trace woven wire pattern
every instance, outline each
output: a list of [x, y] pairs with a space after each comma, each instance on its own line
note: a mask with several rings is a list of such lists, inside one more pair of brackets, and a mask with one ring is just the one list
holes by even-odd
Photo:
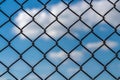
[[[0, 18], [1, 16], [0, 23], [0, 80], [55, 80], [58, 78], [57, 80], [104, 80], [102, 79], [109, 80], [120, 80], [120, 50], [119, 46], [120, 32], [119, 34], [120, 27], [120, 23], [119, 19], [120, 15], [120, 5], [119, 7], [120, 1], [118, 0], [102, 0], [99, 1], [95, 0], [60, 0], [59, 3], [60, 7], [54, 6], [56, 10], [50, 10], [50, 5], [52, 1], [55, 5], [55, 0], [26, 0], [0, 0]], [[27, 9], [26, 6], [35, 6], [35, 5], [42, 8], [34, 9]], [[98, 28], [102, 26], [99, 30], [103, 31], [105, 28], [109, 32], [98, 32]], [[111, 6], [107, 8], [101, 6], [103, 3]], [[13, 31], [12, 35], [9, 34], [9, 30]], [[117, 40], [115, 41], [119, 43], [112, 42], [112, 40]], [[97, 2], [101, 2], [97, 6]], [[82, 4], [77, 4], [78, 1]], [[84, 55], [81, 54], [83, 50]], [[34, 2], [33, 5], [30, 1]], [[80, 7], [83, 5], [85, 7]], [[81, 61], [82, 57], [84, 59]], [[15, 5], [13, 9], [13, 5]], [[52, 56], [52, 58], [49, 57]], [[118, 48], [113, 48], [116, 47]]]

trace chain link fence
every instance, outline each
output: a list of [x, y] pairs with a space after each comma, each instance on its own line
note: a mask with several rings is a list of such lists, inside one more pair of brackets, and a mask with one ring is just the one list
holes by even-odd
[[120, 0], [0, 0], [0, 80], [120, 80]]

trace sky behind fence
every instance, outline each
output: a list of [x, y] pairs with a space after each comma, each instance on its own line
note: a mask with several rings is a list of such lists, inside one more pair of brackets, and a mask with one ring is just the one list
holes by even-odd
[[0, 1], [0, 80], [57, 80], [114, 80], [120, 80], [120, 19], [120, 0], [8, 0], [4, 1]]

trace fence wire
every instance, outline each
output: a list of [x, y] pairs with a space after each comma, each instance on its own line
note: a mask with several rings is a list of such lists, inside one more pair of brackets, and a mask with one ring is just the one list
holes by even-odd
[[[120, 55], [119, 40], [120, 32], [119, 34], [120, 20], [119, 21], [120, 14], [120, 6], [119, 8], [120, 1], [118, 0], [64, 0], [60, 0], [57, 4], [57, 0], [0, 0], [0, 80], [105, 80], [120, 80]], [[115, 41], [119, 43], [112, 42], [112, 40], [117, 40]], [[52, 9], [50, 9], [52, 4], [54, 5]], [[106, 6], [101, 7], [104, 3]], [[106, 32], [99, 32], [99, 30], [104, 31]], [[36, 6], [38, 8], [30, 8]], [[117, 46], [117, 48], [113, 48]], [[97, 28], [102, 27], [99, 29]], [[99, 4], [96, 3], [99, 2]]]

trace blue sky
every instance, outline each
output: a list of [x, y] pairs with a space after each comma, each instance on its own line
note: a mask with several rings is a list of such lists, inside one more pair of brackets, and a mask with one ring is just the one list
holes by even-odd
[[[58, 67], [58, 71], [64, 75], [68, 80], [73, 74], [78, 73], [70, 80], [91, 80], [90, 77], [92, 78], [96, 77], [101, 71], [103, 73], [95, 79], [98, 80], [117, 80], [111, 76], [108, 72], [104, 71], [104, 67], [101, 65], [106, 65], [108, 71], [116, 78], [120, 77], [120, 59], [120, 52], [119, 54], [120, 47], [119, 26], [117, 29], [117, 34], [114, 29], [120, 24], [119, 19], [120, 13], [116, 10], [120, 10], [120, 2], [116, 3], [116, 9], [112, 9], [105, 17], [105, 19], [109, 24], [102, 20], [102, 17], [98, 15], [90, 8], [81, 18], [86, 24], [82, 23], [79, 19], [78, 16], [82, 14], [85, 10], [89, 8], [89, 5], [83, 1], [79, 1], [77, 0], [73, 1], [70, 5], [70, 9], [78, 15], [73, 14], [68, 8], [62, 13], [58, 17], [59, 24], [56, 20], [54, 16], [56, 16], [63, 10], [68, 7], [59, 0], [53, 0], [48, 3], [47, 8], [53, 15], [51, 15], [47, 10], [42, 10], [39, 14], [34, 17], [34, 20], [39, 24], [36, 24], [28, 14], [26, 14], [16, 2], [12, 0], [8, 0], [0, 5], [0, 8], [3, 12], [0, 11], [0, 75], [6, 73], [0, 77], [1, 80], [15, 80], [7, 71], [6, 67], [10, 67], [9, 72], [13, 74], [19, 80], [29, 73], [28, 77], [27, 77], [22, 80], [40, 80], [39, 77], [44, 79], [48, 76], [53, 72], [55, 73], [50, 77], [46, 80], [56, 80], [65, 80], [65, 78], [61, 76], [58, 72], [54, 72], [55, 70], [55, 66], [59, 65], [64, 59], [65, 61]], [[33, 16], [40, 10], [44, 7], [38, 1], [34, 0], [29, 0], [22, 6], [26, 12]], [[99, 14], [103, 15], [114, 6], [106, 0], [100, 0], [98, 1], [93, 1], [93, 7]], [[36, 65], [33, 71], [39, 75], [37, 76], [32, 72], [30, 66], [33, 66]], [[50, 64], [44, 57], [45, 52], [47, 59], [55, 65]], [[81, 64], [84, 71], [80, 71], [80, 66]], [[67, 28], [69, 28], [71, 35], [67, 32]], [[101, 41], [106, 39], [106, 45]], [[22, 0], [16, 0], [21, 4], [22, 4]], [[47, 26], [54, 21], [54, 23], [47, 28]], [[101, 22], [93, 28], [95, 24], [99, 22], [100, 20]], [[19, 28], [23, 30], [23, 34], [21, 34]], [[84, 72], [86, 72], [91, 77], [86, 76]], [[90, 58], [90, 60], [85, 64], [83, 63]], [[46, 30], [47, 35], [45, 34], [43, 29], [47, 29]], [[108, 66], [107, 64], [114, 58], [114, 59]], [[63, 0], [68, 4], [69, 0]], [[70, 26], [76, 21], [77, 21], [71, 28]], [[107, 39], [106, 38], [113, 33], [113, 35]], [[54, 42], [58, 40], [58, 46], [56, 46], [56, 42]], [[23, 55], [21, 60], [19, 54]], [[37, 65], [35, 64], [41, 60], [41, 62]], [[11, 41], [9, 45], [6, 41]], [[34, 41], [34, 46], [32, 46], [32, 41]], [[79, 44], [82, 39], [82, 45]], [[67, 58], [68, 54], [70, 55], [70, 58]], [[98, 47], [100, 50], [95, 51]], [[98, 35], [98, 37], [95, 36], [94, 33]], [[14, 35], [17, 37], [13, 39]], [[16, 61], [14, 65], [11, 64]], [[82, 38], [87, 35], [83, 40]], [[84, 49], [85, 46], [88, 50]], [[96, 62], [97, 59], [100, 63]], [[110, 1], [114, 3], [114, 0]], [[102, 5], [105, 8], [101, 8]], [[13, 15], [11, 15], [15, 12], [17, 12]], [[27, 24], [31, 21], [33, 21], [29, 24]], [[26, 25], [26, 28], [22, 27]], [[59, 38], [64, 35], [61, 39]], [[10, 22], [8, 17], [10, 17]], [[93, 29], [93, 34], [91, 31]], [[94, 55], [94, 58], [91, 56]], [[50, 38], [54, 38], [54, 40]], [[26, 63], [22, 61], [26, 61]], [[25, 38], [28, 37], [29, 39]], [[1, 64], [4, 63], [5, 65]], [[28, 63], [29, 65], [25, 64]], [[40, 1], [46, 1], [42, 0]], [[41, 27], [38, 26], [43, 26]]]

